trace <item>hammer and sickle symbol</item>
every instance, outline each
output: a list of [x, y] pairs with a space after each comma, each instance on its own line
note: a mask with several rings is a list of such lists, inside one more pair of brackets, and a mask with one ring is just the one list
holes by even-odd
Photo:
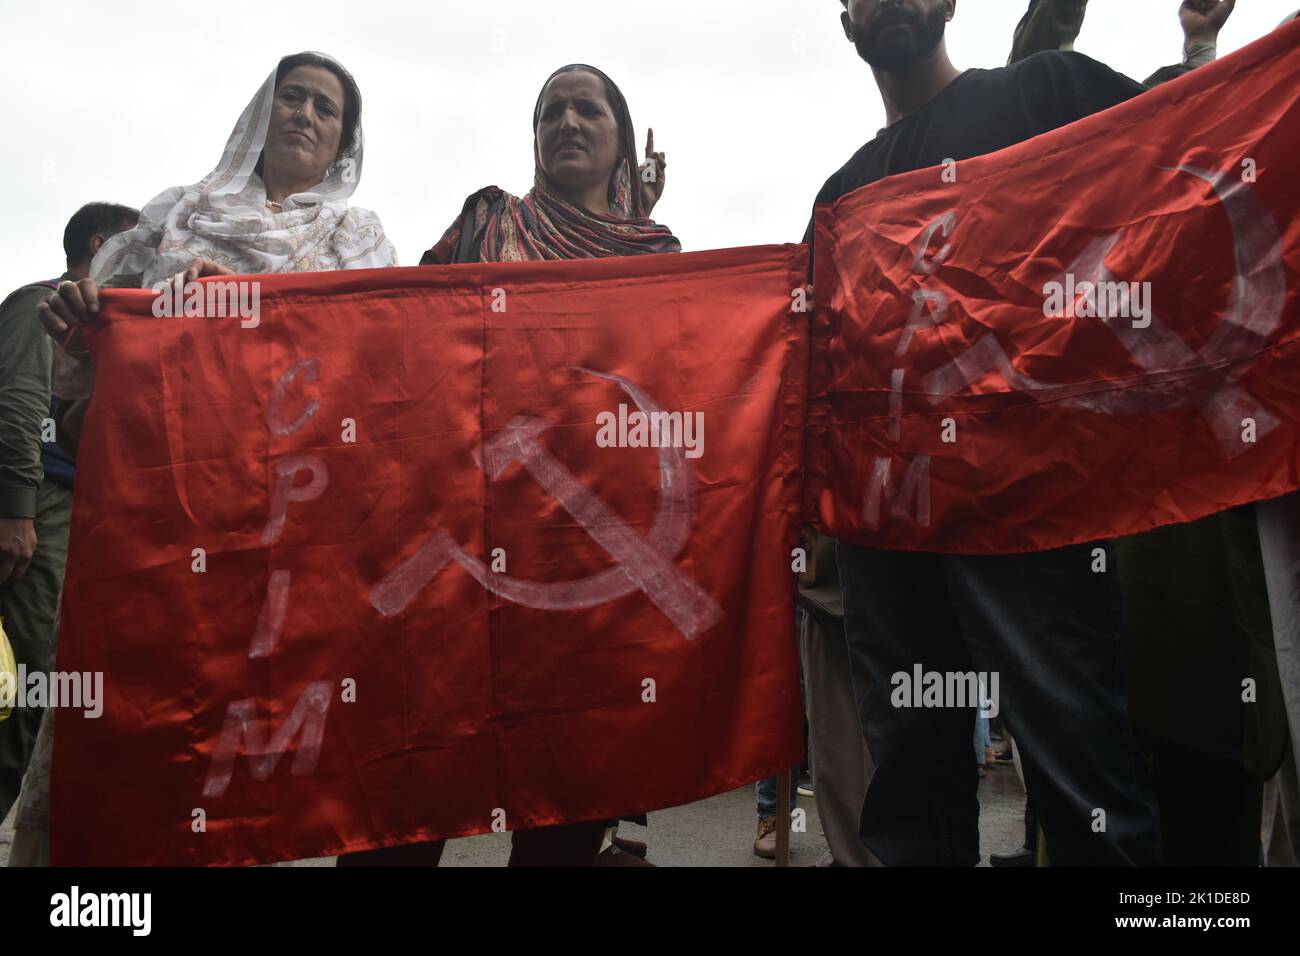
[[[387, 618], [400, 614], [437, 573], [454, 560], [486, 589], [520, 605], [545, 610], [583, 609], [605, 604], [641, 590], [688, 640], [705, 633], [721, 621], [724, 612], [702, 588], [673, 564], [689, 539], [693, 510], [691, 477], [681, 448], [659, 448], [660, 503], [649, 534], [643, 539], [602, 500], [547, 451], [538, 439], [552, 424], [540, 418], [519, 415], [475, 454], [478, 465], [494, 481], [518, 462], [562, 506], [615, 561], [617, 566], [585, 578], [555, 582], [535, 582], [490, 572], [484, 562], [463, 550], [445, 531], [434, 531], [416, 553], [400, 564], [369, 591], [372, 605]], [[637, 384], [617, 375], [579, 368], [592, 376], [617, 383], [646, 415], [663, 411]]]
[[[927, 376], [924, 385], [932, 405], [958, 393], [995, 368], [1014, 389], [1026, 392], [1042, 402], [1060, 401], [1078, 408], [1105, 414], [1139, 414], [1190, 406], [1199, 407], [1229, 459], [1249, 449], [1239, 438], [1243, 418], [1255, 419], [1257, 436], [1264, 436], [1281, 423], [1235, 380], [1241, 375], [1241, 362], [1266, 346], [1282, 319], [1286, 290], [1281, 234], [1272, 215], [1263, 207], [1249, 185], [1228, 172], [1213, 172], [1185, 165], [1176, 169], [1208, 182], [1227, 213], [1233, 234], [1235, 278], [1227, 309], [1215, 331], [1198, 352], [1169, 327], [1153, 316], [1150, 327], [1134, 329], [1127, 319], [1112, 317], [1104, 319], [1137, 363], [1153, 376], [1139, 388], [1097, 391], [1095, 382], [1054, 386], [1018, 372], [993, 333], [986, 335], [960, 356]], [[1080, 283], [1114, 280], [1103, 261], [1120, 239], [1119, 233], [1092, 241], [1069, 269]]]

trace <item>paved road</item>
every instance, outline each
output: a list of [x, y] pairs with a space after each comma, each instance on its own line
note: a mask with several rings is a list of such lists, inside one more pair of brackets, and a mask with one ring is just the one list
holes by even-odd
[[[625, 823], [622, 833], [631, 838], [645, 840], [650, 846], [650, 859], [660, 866], [709, 866], [732, 867], [773, 866], [752, 854], [756, 823], [753, 788], [749, 786], [696, 803], [651, 814], [648, 829]], [[1022, 839], [1023, 791], [1012, 768], [997, 768], [981, 781], [981, 857], [986, 866], [989, 853], [1019, 847]], [[491, 834], [451, 841], [442, 857], [444, 866], [504, 866], [510, 852], [509, 834]], [[813, 799], [800, 797], [797, 805], [806, 810], [807, 832], [792, 834], [792, 866], [814, 866], [827, 850]], [[11, 814], [0, 829], [0, 865], [7, 864], [13, 835]], [[332, 866], [333, 858], [304, 861], [299, 865]]]

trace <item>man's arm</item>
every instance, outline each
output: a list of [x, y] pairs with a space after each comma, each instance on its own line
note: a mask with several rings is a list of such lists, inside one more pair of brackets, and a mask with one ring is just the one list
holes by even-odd
[[36, 495], [43, 477], [41, 461], [41, 425], [50, 412], [52, 344], [36, 314], [36, 308], [50, 293], [44, 286], [22, 290], [10, 297], [0, 311], [0, 517], [34, 517]]
[[1218, 35], [1235, 7], [1235, 0], [1182, 0], [1179, 10], [1180, 23], [1184, 33], [1184, 55], [1182, 63], [1160, 68], [1144, 81], [1144, 85], [1150, 88], [1177, 78], [1216, 59]]
[[44, 287], [32, 287], [13, 294], [0, 309], [0, 585], [23, 576], [36, 545], [33, 521], [36, 513], [36, 499], [43, 477], [41, 458], [41, 430], [50, 408], [51, 345], [35, 310], [49, 293]]
[[1087, 0], [1031, 0], [1029, 9], [1016, 27], [1008, 65], [1039, 52], [1050, 50], [1071, 50], [1081, 30], [1086, 12]]

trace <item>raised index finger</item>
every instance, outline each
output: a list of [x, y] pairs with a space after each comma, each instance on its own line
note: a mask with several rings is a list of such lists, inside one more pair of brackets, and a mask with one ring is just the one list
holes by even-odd
[[653, 128], [648, 128], [647, 142], [646, 143], [645, 154], [647, 158], [654, 158], [654, 137]]

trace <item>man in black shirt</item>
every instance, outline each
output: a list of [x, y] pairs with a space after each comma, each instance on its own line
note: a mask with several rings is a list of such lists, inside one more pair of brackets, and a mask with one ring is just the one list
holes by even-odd
[[[1002, 712], [1019, 744], [1027, 786], [1036, 804], [1054, 864], [1156, 864], [1161, 862], [1157, 813], [1127, 717], [1120, 639], [1120, 599], [1112, 552], [1107, 545], [1107, 573], [1093, 573], [1092, 544], [1024, 555], [970, 557], [869, 549], [841, 542], [838, 554], [844, 589], [845, 623], [854, 670], [866, 679], [859, 710], [876, 769], [863, 805], [860, 832], [864, 844], [886, 865], [977, 863], [979, 806], [971, 708], [896, 708], [891, 705], [892, 676], [922, 671], [956, 674], [975, 670], [999, 674]], [[1140, 93], [1143, 87], [1079, 53], [1047, 51], [1002, 69], [957, 71], [948, 58], [943, 31], [955, 12], [956, 0], [842, 0], [845, 33], [872, 69], [885, 106], [888, 125], [826, 182], [816, 201], [826, 203], [884, 177], [994, 152], [1107, 108]]]

